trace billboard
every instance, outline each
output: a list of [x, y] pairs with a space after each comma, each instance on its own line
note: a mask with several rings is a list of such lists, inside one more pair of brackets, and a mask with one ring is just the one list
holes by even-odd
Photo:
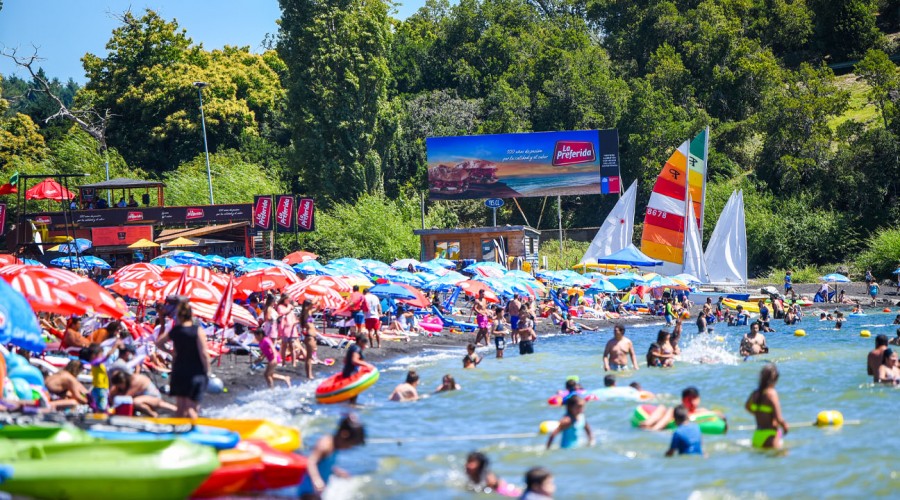
[[267, 231], [272, 229], [272, 195], [266, 195], [264, 196], [254, 196], [253, 213], [253, 228], [255, 229]]
[[314, 230], [315, 224], [314, 213], [315, 211], [314, 200], [310, 198], [302, 198], [298, 200], [297, 221], [298, 231], [310, 231]]
[[64, 229], [67, 222], [77, 227], [92, 227], [134, 225], [161, 225], [194, 226], [248, 221], [252, 220], [253, 204], [204, 205], [191, 207], [160, 207], [116, 208], [73, 211], [70, 218], [61, 212], [29, 214], [28, 218], [35, 223], [48, 225], [49, 229]]
[[617, 129], [593, 130], [428, 138], [426, 142], [430, 199], [439, 200], [493, 198], [538, 197], [556, 195], [606, 194], [619, 192], [619, 158]]

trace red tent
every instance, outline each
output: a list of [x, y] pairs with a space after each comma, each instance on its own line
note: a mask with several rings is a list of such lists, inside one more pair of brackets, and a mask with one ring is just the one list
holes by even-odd
[[47, 178], [26, 191], [25, 196], [26, 200], [53, 200], [57, 201], [68, 200], [72, 200], [76, 198], [75, 194], [61, 186], [58, 182], [50, 178]]

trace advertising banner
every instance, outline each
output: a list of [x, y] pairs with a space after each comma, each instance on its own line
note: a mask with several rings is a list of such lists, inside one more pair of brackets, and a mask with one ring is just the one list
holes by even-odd
[[314, 217], [314, 200], [309, 198], [303, 198], [298, 201], [297, 220], [298, 231], [313, 231], [315, 226]]
[[253, 229], [268, 231], [272, 229], [272, 224], [273, 204], [271, 195], [266, 195], [264, 196], [254, 196], [253, 211]]
[[[230, 204], [228, 205], [211, 205], [191, 207], [114, 208], [73, 211], [70, 223], [78, 227], [92, 227], [134, 225], [171, 225], [192, 226], [252, 221], [253, 204]], [[36, 223], [48, 225], [48, 229], [57, 229], [66, 227], [66, 219], [61, 212], [29, 214], [29, 219]]]
[[0, 235], [3, 235], [5, 231], [5, 221], [7, 210], [7, 203], [0, 203]]
[[142, 226], [104, 227], [91, 229], [91, 241], [95, 247], [110, 246], [126, 246], [134, 243], [142, 239], [153, 240], [153, 226]]
[[276, 197], [275, 214], [275, 229], [277, 233], [295, 232], [294, 209], [294, 196], [290, 195], [279, 195]]
[[618, 140], [617, 129], [602, 130], [571, 131], [428, 138], [426, 142], [430, 198], [435, 200], [456, 199], [505, 198], [618, 193], [620, 184]]

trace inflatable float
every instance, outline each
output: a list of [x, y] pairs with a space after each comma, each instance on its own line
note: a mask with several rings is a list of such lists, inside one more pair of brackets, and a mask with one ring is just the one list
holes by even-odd
[[349, 377], [344, 377], [342, 373], [338, 373], [326, 379], [317, 387], [315, 395], [317, 402], [324, 404], [330, 404], [342, 402], [358, 395], [376, 383], [380, 375], [377, 369], [362, 368], [358, 371]]
[[[589, 391], [581, 390], [576, 393], [586, 401], [625, 401], [636, 402], [652, 400], [654, 394], [644, 391], [640, 391], [629, 386], [622, 387], [606, 387]], [[563, 390], [547, 399], [548, 406], [561, 406], [565, 397], [569, 393]]]
[[443, 322], [437, 316], [429, 315], [419, 321], [419, 326], [426, 331], [432, 333], [436, 333], [440, 332], [443, 328]]
[[307, 459], [303, 456], [278, 450], [263, 442], [250, 440], [240, 442], [237, 449], [248, 448], [255, 448], [259, 450], [264, 469], [254, 475], [240, 488], [242, 492], [260, 491], [284, 488], [297, 485], [305, 474], [307, 467]]
[[158, 424], [169, 425], [181, 425], [192, 424], [223, 429], [239, 434], [242, 440], [249, 440], [257, 442], [264, 442], [273, 449], [289, 452], [299, 449], [301, 445], [301, 436], [299, 430], [262, 419], [225, 419], [199, 418], [193, 421], [186, 418], [149, 418], [143, 419]]
[[249, 448], [236, 448], [217, 452], [220, 465], [191, 495], [192, 498], [213, 498], [231, 495], [241, 491], [243, 487], [254, 475], [262, 472], [265, 467], [262, 461], [262, 453], [259, 449]]
[[[561, 406], [569, 392], [564, 390], [561, 390], [547, 400], [548, 405], [553, 406]], [[584, 390], [580, 390], [575, 392], [586, 401], [594, 401], [598, 398]]]
[[225, 429], [187, 424], [188, 425], [171, 425], [159, 424], [126, 417], [111, 417], [107, 419], [90, 420], [76, 424], [88, 432], [90, 436], [99, 439], [117, 441], [142, 441], [169, 440], [179, 438], [193, 443], [207, 446], [220, 450], [234, 448], [240, 440], [239, 434]]
[[[711, 411], [705, 412], [696, 412], [690, 416], [690, 421], [698, 424], [702, 433], [714, 435], [719, 434], [725, 434], [727, 431], [727, 422], [725, 418], [716, 413]], [[639, 427], [640, 423], [644, 422], [656, 410], [657, 406], [653, 405], [639, 405], [634, 412], [631, 421], [632, 427]], [[669, 429], [675, 429], [675, 424], [673, 420], [664, 428]]]

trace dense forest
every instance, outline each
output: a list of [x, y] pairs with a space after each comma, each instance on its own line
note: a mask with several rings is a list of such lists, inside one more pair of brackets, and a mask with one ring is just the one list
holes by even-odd
[[[17, 173], [82, 172], [99, 182], [108, 159], [112, 175], [165, 179], [170, 204], [206, 200], [206, 187], [196, 81], [209, 82], [203, 92], [216, 202], [249, 201], [254, 193], [291, 192], [314, 196], [319, 204], [318, 231], [279, 242], [285, 248], [300, 245], [327, 257], [362, 256], [390, 259], [419, 254], [412, 228], [420, 227], [420, 202], [425, 186], [425, 138], [431, 136], [601, 128], [618, 128], [624, 182], [639, 179], [639, 214], [662, 164], [672, 149], [707, 125], [711, 128], [709, 184], [705, 226], [711, 228], [732, 189], [744, 189], [752, 276], [776, 268], [842, 264], [871, 267], [886, 279], [900, 260], [900, 76], [890, 56], [899, 52], [900, 0], [459, 0], [432, 0], [405, 21], [394, 19], [391, 5], [383, 0], [281, 0], [280, 30], [266, 37], [263, 54], [239, 46], [207, 51], [176, 23], [151, 11], [123, 14], [103, 53], [83, 56], [86, 84], [58, 80], [34, 67], [35, 78], [2, 77], [0, 107], [0, 180]], [[469, 226], [487, 224], [490, 213], [479, 201], [426, 203], [427, 226]], [[564, 227], [597, 226], [616, 199], [594, 195], [563, 197]], [[499, 213], [499, 222], [553, 228], [557, 201], [537, 198], [506, 205]], [[66, 117], [54, 119], [60, 104], [45, 93], [48, 89], [75, 114], [103, 129], [103, 141]]]

